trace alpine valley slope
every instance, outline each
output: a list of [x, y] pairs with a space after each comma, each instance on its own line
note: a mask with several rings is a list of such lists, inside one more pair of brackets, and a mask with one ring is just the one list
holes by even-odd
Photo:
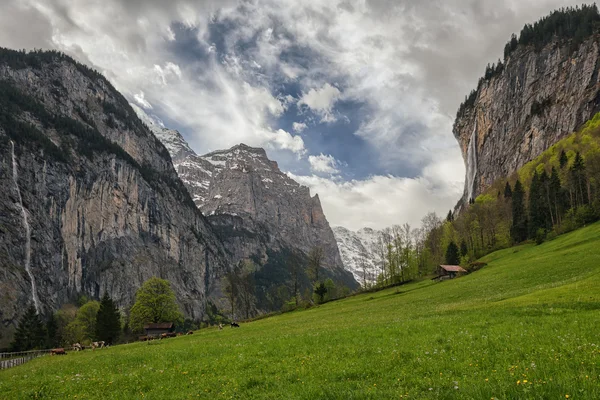
[[[266, 291], [290, 280], [288, 266], [292, 252], [299, 256], [304, 266], [308, 252], [317, 247], [323, 248], [323, 269], [326, 276], [352, 289], [356, 289], [358, 284], [350, 272], [345, 270], [334, 234], [323, 212], [318, 195], [311, 196], [308, 188], [297, 183], [279, 169], [277, 162], [269, 160], [264, 149], [240, 144], [227, 150], [215, 151], [202, 156], [197, 155], [177, 131], [164, 128], [156, 117], [147, 115], [141, 108], [133, 106], [137, 113], [169, 150], [174, 166], [198, 207], [208, 219], [235, 260], [251, 260], [260, 268], [257, 275], [258, 307], [279, 308], [274, 304], [268, 304]], [[308, 285], [308, 280], [304, 278], [304, 284]]]
[[29, 304], [36, 304], [40, 314], [46, 315], [83, 294], [97, 299], [107, 292], [123, 308], [131, 307], [136, 291], [146, 279], [156, 276], [170, 280], [186, 318], [202, 319], [211, 286], [229, 269], [229, 259], [213, 228], [195, 206], [173, 167], [167, 150], [138, 118], [126, 100], [104, 77], [60, 53], [39, 51], [28, 53], [0, 49], [0, 184], [4, 189], [0, 193], [0, 348], [7, 344], [19, 318]]
[[436, 283], [428, 279], [381, 291], [361, 294], [299, 312], [292, 312], [243, 324], [240, 329], [203, 329], [193, 334], [153, 343], [139, 342], [96, 351], [73, 352], [63, 357], [41, 357], [18, 367], [0, 371], [0, 392], [8, 399], [50, 398], [55, 399], [134, 399], [157, 400], [191, 398], [212, 399], [454, 399], [600, 399], [600, 354], [598, 342], [598, 318], [600, 314], [600, 254], [597, 250], [600, 239], [600, 222], [539, 245], [530, 244], [496, 252], [484, 257], [487, 267], [459, 279]]

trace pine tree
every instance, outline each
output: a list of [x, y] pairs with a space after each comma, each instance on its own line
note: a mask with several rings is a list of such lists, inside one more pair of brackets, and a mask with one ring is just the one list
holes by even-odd
[[563, 189], [561, 183], [560, 177], [557, 170], [553, 167], [549, 180], [548, 187], [549, 203], [553, 216], [553, 225], [555, 224], [560, 226], [562, 217], [566, 208], [566, 197]]
[[30, 306], [25, 312], [25, 313], [19, 322], [17, 329], [14, 336], [14, 340], [11, 345], [11, 351], [24, 351], [36, 349], [41, 349], [44, 347], [46, 340], [46, 335], [43, 323], [38, 315], [34, 306]]
[[460, 263], [460, 256], [458, 246], [453, 242], [455, 241], [451, 241], [448, 245], [445, 256], [446, 263], [449, 265], [459, 265]]
[[322, 303], [323, 303], [324, 297], [327, 293], [327, 288], [323, 282], [319, 282], [315, 287], [314, 292], [318, 297], [319, 295], [319, 302]]
[[577, 152], [572, 166], [569, 172], [570, 172], [572, 184], [572, 190], [574, 194], [574, 204], [571, 206], [575, 208], [589, 203], [587, 193], [587, 177], [585, 171], [585, 166], [584, 161], [580, 153]]
[[564, 150], [562, 150], [559, 159], [559, 164], [561, 169], [564, 168], [565, 164], [566, 166], [568, 162], [568, 160], [567, 156]]
[[517, 179], [512, 194], [512, 224], [510, 232], [512, 240], [516, 243], [519, 243], [527, 239], [527, 217], [524, 202], [524, 190], [520, 181]]
[[447, 215], [446, 221], [451, 222], [455, 221], [454, 220], [454, 217], [452, 211], [453, 210], [450, 210]]
[[512, 190], [510, 185], [507, 181], [505, 186], [504, 193], [504, 197], [505, 199], [509, 199], [512, 198]]
[[121, 315], [119, 310], [111, 298], [105, 293], [100, 303], [100, 307], [97, 314], [96, 321], [96, 338], [109, 344], [113, 344], [118, 341], [121, 331]]
[[551, 230], [554, 223], [554, 219], [551, 206], [550, 197], [550, 189], [551, 177], [543, 171], [540, 176], [540, 182], [541, 190], [540, 197], [541, 207], [541, 211], [543, 219], [544, 229], [547, 231]]
[[60, 346], [60, 339], [58, 336], [58, 324], [55, 315], [51, 313], [46, 323], [45, 331], [46, 333], [46, 343], [45, 348], [54, 348]]
[[529, 214], [528, 223], [528, 234], [529, 238], [536, 238], [539, 230], [547, 231], [551, 225], [549, 222], [549, 209], [547, 203], [546, 189], [547, 177], [544, 171], [539, 175], [537, 171], [534, 171], [530, 188], [529, 197], [529, 204], [528, 208]]
[[464, 239], [461, 241], [460, 250], [460, 254], [463, 258], [464, 257], [468, 255], [468, 249], [466, 241]]

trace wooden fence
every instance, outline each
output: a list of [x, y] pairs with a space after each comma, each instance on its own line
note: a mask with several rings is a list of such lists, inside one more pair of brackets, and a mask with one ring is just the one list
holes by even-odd
[[33, 351], [16, 352], [12, 352], [0, 353], [0, 369], [5, 369], [24, 364], [24, 363], [33, 359], [50, 353], [53, 350], [31, 350]]

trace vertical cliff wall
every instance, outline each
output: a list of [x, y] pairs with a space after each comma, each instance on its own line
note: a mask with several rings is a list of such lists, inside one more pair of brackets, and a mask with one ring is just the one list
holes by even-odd
[[19, 53], [1, 49], [0, 54], [0, 187], [0, 320], [3, 346], [24, 309], [38, 299], [40, 313], [47, 313], [83, 294], [97, 298], [108, 292], [123, 308], [132, 305], [136, 289], [149, 277], [158, 276], [169, 280], [186, 315], [192, 318], [202, 318], [207, 293], [211, 284], [228, 265], [224, 249], [206, 220], [197, 209], [175, 171], [167, 150], [137, 117], [127, 102], [102, 76], [58, 53]]
[[573, 50], [573, 41], [556, 39], [539, 48], [519, 45], [505, 61], [502, 71], [482, 80], [470, 103], [462, 107], [454, 126], [454, 134], [460, 145], [465, 161], [467, 172], [464, 196], [459, 206], [480, 193], [497, 179], [509, 175], [559, 140], [571, 133], [600, 110], [599, 52], [600, 40], [599, 35], [591, 35]]

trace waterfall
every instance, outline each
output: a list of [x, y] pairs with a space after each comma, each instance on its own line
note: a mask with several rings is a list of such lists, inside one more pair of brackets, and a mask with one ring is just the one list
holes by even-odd
[[26, 234], [25, 247], [25, 269], [30, 278], [32, 291], [32, 299], [37, 313], [40, 314], [39, 300], [37, 294], [35, 279], [31, 270], [31, 235], [30, 226], [28, 220], [28, 213], [24, 208], [21, 194], [18, 182], [18, 177], [17, 164], [14, 151], [14, 143], [11, 139], [12, 171], [14, 184], [16, 188], [18, 200], [22, 215], [22, 223], [25, 229]]
[[473, 131], [470, 140], [467, 155], [467, 170], [466, 181], [467, 201], [470, 201], [473, 197], [475, 190], [477, 170], [477, 143], [476, 145], [477, 137], [477, 119], [475, 119]]

